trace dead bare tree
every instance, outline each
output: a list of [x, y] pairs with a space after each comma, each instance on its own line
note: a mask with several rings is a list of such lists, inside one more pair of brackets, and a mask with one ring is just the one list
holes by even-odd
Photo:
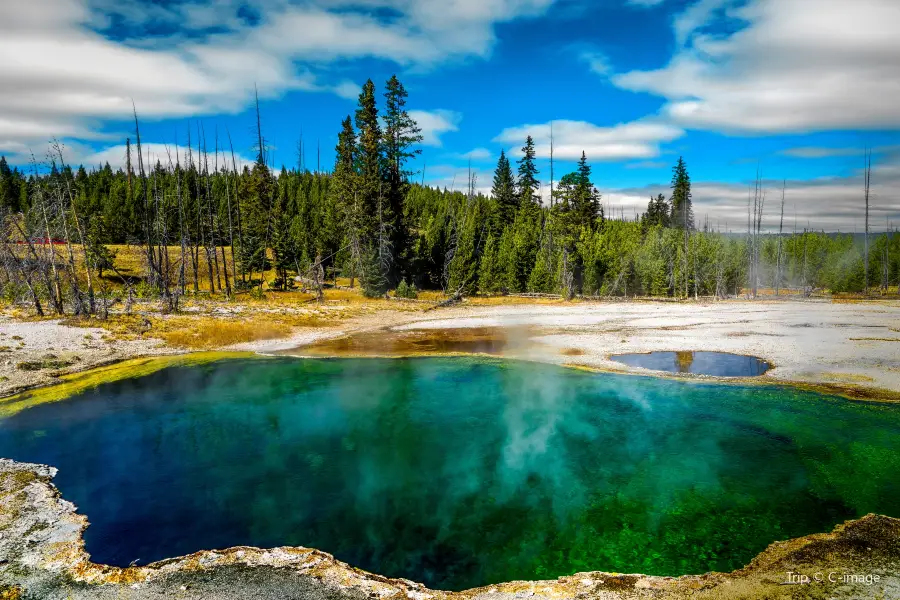
[[[41, 242], [42, 251], [45, 256], [49, 253], [48, 259], [52, 276], [52, 286], [48, 281], [48, 286], [56, 312], [60, 315], [64, 314], [64, 302], [59, 272], [57, 265], [56, 256], [47, 208], [47, 196], [45, 192], [44, 185], [36, 176], [38, 171], [36, 160], [32, 154], [32, 168], [35, 175], [35, 179], [32, 196], [33, 202], [39, 205], [44, 228], [44, 232]], [[23, 236], [27, 234], [22, 230]]]
[[161, 275], [157, 268], [154, 253], [154, 244], [152, 239], [151, 212], [149, 193], [149, 188], [145, 168], [137, 113], [133, 103], [133, 113], [135, 122], [135, 126], [138, 160], [139, 177], [143, 190], [144, 201], [143, 205], [144, 211], [144, 222], [146, 253], [148, 264], [148, 283], [153, 286], [159, 288]]
[[869, 148], [865, 154], [864, 189], [865, 211], [864, 253], [864, 293], [868, 296], [869, 290], [869, 217], [871, 170], [871, 151]]
[[[172, 308], [173, 312], [177, 312], [179, 308], [180, 297], [184, 295], [185, 291], [185, 265], [187, 249], [187, 237], [185, 229], [184, 209], [184, 205], [181, 181], [180, 153], [176, 144], [176, 159], [174, 169], [176, 184], [176, 199], [178, 208], [180, 253], [178, 283], [175, 294], [173, 294]], [[171, 154], [168, 155], [169, 165], [172, 165]]]
[[[226, 129], [228, 136], [232, 160], [232, 166], [235, 178], [235, 182], [234, 191], [236, 200], [238, 237], [238, 245], [243, 248], [243, 238], [241, 218], [241, 211], [240, 198], [238, 195], [238, 184], [240, 179], [240, 175], [237, 168], [234, 150], [230, 132]], [[233, 279], [236, 283], [236, 275], [234, 270], [236, 267], [236, 263], [234, 247], [234, 239], [232, 233], [231, 242], [231, 248], [233, 275]], [[246, 283], [246, 272], [242, 264], [241, 273], [242, 283]], [[230, 217], [230, 207], [229, 209], [229, 219]]]
[[[56, 160], [59, 159], [58, 170], [58, 176], [55, 182], [60, 218], [62, 224], [68, 252], [73, 294], [77, 315], [86, 312], [90, 315], [95, 313], [95, 302], [91, 269], [91, 262], [88, 257], [83, 233], [78, 215], [74, 196], [69, 178], [69, 170], [65, 164], [62, 146], [58, 140], [54, 140], [51, 144], [51, 167], [56, 171]], [[85, 273], [88, 287], [88, 310], [86, 311], [81, 295], [73, 249], [68, 227], [68, 213], [72, 216], [79, 239], [79, 243], [82, 250]], [[65, 187], [59, 182], [60, 177], [63, 181]]]
[[[6, 250], [2, 257], [5, 272], [7, 276], [7, 283], [12, 283], [14, 279], [14, 269], [19, 273], [19, 277], [29, 290], [35, 310], [38, 316], [44, 316], [44, 312], [36, 286], [33, 280], [33, 271], [41, 269], [41, 262], [30, 239], [24, 236], [24, 233], [18, 224], [16, 215], [8, 215], [4, 209], [0, 215], [0, 224], [2, 224], [2, 248]], [[13, 242], [9, 225], [12, 221], [24, 238], [24, 242], [28, 247], [32, 258], [31, 262], [14, 252], [13, 247], [20, 245]]]
[[784, 221], [785, 192], [786, 188], [786, 179], [783, 183], [783, 187], [780, 222], [777, 248], [776, 269], [775, 292], [777, 297], [780, 293], [780, 287], [783, 275], [782, 272], [783, 267], [782, 248], [783, 225]]

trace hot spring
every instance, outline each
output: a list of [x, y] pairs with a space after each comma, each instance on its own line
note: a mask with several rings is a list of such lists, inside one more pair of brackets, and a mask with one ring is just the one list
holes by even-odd
[[456, 590], [516, 579], [545, 579], [589, 570], [674, 575], [738, 569], [774, 541], [830, 530], [835, 524], [873, 512], [900, 517], [900, 406], [856, 402], [780, 387], [728, 385], [584, 372], [545, 365], [480, 358], [345, 359], [259, 358], [168, 368], [143, 377], [103, 384], [58, 403], [39, 404], [0, 420], [0, 456], [58, 466], [57, 487], [91, 521], [84, 538], [93, 561], [117, 565], [140, 564], [201, 550], [241, 545], [316, 547], [367, 571], [419, 581], [433, 588]]

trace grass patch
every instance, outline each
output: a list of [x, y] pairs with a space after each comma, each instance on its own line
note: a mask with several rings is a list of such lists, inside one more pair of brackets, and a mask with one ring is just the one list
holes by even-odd
[[819, 376], [823, 379], [829, 381], [865, 383], [874, 382], [873, 378], [869, 376], [858, 374], [834, 372], [824, 372]]
[[16, 368], [23, 371], [37, 371], [47, 369], [61, 369], [71, 366], [73, 363], [69, 361], [58, 359], [41, 359], [43, 360], [31, 361], [24, 361], [17, 363]]
[[172, 329], [156, 334], [167, 343], [177, 347], [193, 349], [203, 349], [220, 348], [247, 342], [280, 338], [289, 336], [292, 328], [284, 323], [260, 321], [237, 321], [214, 319], [197, 318], [188, 319], [188, 323], [175, 325]]
[[[546, 298], [538, 298], [511, 296], [473, 296], [466, 298], [466, 303], [479, 306], [532, 305], [570, 305], [574, 302], [568, 302], [562, 299]], [[424, 295], [420, 293], [420, 299]]]
[[582, 356], [585, 354], [584, 350], [577, 348], [566, 348], [561, 351], [561, 355], [568, 356]]

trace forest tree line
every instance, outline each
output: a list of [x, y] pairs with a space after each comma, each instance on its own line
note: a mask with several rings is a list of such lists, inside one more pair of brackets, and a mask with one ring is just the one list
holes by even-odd
[[[2, 290], [8, 301], [30, 301], [39, 312], [106, 314], [114, 280], [159, 296], [168, 310], [177, 310], [183, 295], [207, 290], [229, 296], [242, 291], [291, 289], [297, 278], [320, 291], [326, 280], [344, 276], [360, 284], [366, 296], [377, 297], [397, 288], [440, 289], [451, 295], [523, 293], [557, 294], [565, 298], [618, 296], [727, 297], [764, 288], [824, 289], [836, 292], [888, 289], [900, 276], [900, 240], [887, 232], [861, 244], [852, 236], [812, 231], [761, 234], [762, 195], [759, 181], [749, 206], [747, 235], [723, 234], [695, 225], [687, 164], [680, 157], [673, 170], [670, 195], [651, 198], [645, 212], [634, 220], [606, 216], [584, 153], [575, 170], [553, 181], [550, 202], [541, 202], [534, 141], [528, 137], [515, 164], [501, 151], [489, 196], [478, 192], [471, 174], [465, 192], [412, 184], [408, 161], [420, 152], [421, 132], [406, 110], [407, 92], [395, 75], [386, 83], [380, 111], [374, 82], [364, 84], [355, 113], [342, 121], [331, 173], [270, 166], [257, 103], [257, 156], [252, 166], [238, 167], [229, 135], [209, 134], [200, 125], [188, 133], [186, 146], [151, 164], [142, 146], [136, 114], [134, 143], [127, 139], [125, 169], [70, 167], [58, 142], [52, 145], [44, 169], [15, 170], [0, 158], [0, 217], [3, 223]], [[130, 244], [142, 248], [144, 274], [139, 281], [119, 273], [111, 245]]]

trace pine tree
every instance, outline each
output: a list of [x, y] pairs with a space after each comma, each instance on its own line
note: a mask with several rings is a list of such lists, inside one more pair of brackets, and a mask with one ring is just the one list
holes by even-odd
[[503, 230], [499, 241], [496, 272], [498, 276], [496, 289], [504, 293], [521, 291], [519, 284], [517, 256], [515, 242], [514, 227], [511, 225]]
[[480, 211], [474, 207], [461, 217], [462, 226], [458, 234], [457, 248], [449, 267], [448, 290], [454, 293], [461, 290], [466, 296], [474, 293], [477, 288], [478, 260], [478, 251], [479, 233], [481, 229]]
[[519, 199], [516, 192], [511, 166], [509, 160], [506, 156], [504, 151], [501, 151], [494, 177], [492, 191], [492, 195], [497, 205], [496, 217], [493, 226], [493, 230], [498, 236], [503, 229], [513, 222], [519, 206]]
[[482, 294], [491, 294], [497, 292], [499, 288], [499, 275], [497, 249], [497, 241], [492, 231], [488, 235], [479, 268], [478, 279], [478, 291]]
[[284, 290], [289, 289], [288, 270], [296, 267], [297, 251], [292, 230], [292, 220], [288, 205], [288, 176], [286, 170], [282, 168], [282, 173], [279, 179], [279, 189], [272, 210], [271, 246], [273, 254], [273, 265], [276, 272], [278, 287]]
[[270, 223], [272, 204], [272, 191], [274, 187], [271, 174], [268, 167], [263, 163], [257, 160], [249, 174], [245, 191], [240, 199], [244, 230], [243, 247], [239, 249], [239, 260], [242, 271], [252, 275], [253, 271], [263, 271], [268, 268], [268, 261], [266, 257], [266, 248], [270, 240]]
[[523, 156], [518, 162], [518, 202], [520, 207], [529, 207], [538, 205], [538, 199], [536, 194], [539, 187], [539, 183], [537, 178], [538, 170], [535, 164], [536, 154], [533, 138], [529, 135], [526, 140], [525, 146], [522, 148]]
[[512, 227], [513, 233], [513, 262], [515, 283], [511, 290], [521, 292], [527, 289], [528, 279], [534, 266], [539, 249], [541, 233], [541, 215], [536, 204], [532, 204], [532, 210], [520, 210]]
[[85, 249], [87, 256], [92, 268], [96, 269], [100, 278], [102, 278], [104, 270], [112, 268], [116, 257], [116, 253], [107, 247], [103, 242], [109, 238], [108, 232], [106, 231], [104, 219], [101, 215], [94, 215], [88, 222], [87, 230], [85, 238]]
[[361, 228], [360, 254], [364, 255], [361, 274], [365, 293], [372, 296], [380, 296], [386, 292], [390, 284], [389, 277], [393, 264], [392, 237], [393, 233], [391, 208], [384, 195], [382, 172], [383, 158], [381, 151], [383, 139], [375, 97], [375, 87], [370, 78], [364, 85], [360, 95], [355, 119], [358, 132], [357, 160], [358, 168], [358, 193], [360, 206]]
[[364, 296], [371, 298], [379, 297], [383, 297], [390, 288], [390, 285], [385, 274], [385, 269], [376, 247], [370, 247], [365, 252], [362, 258], [362, 268], [361, 285]]
[[592, 229], [597, 227], [598, 221], [602, 221], [603, 215], [600, 203], [600, 195], [591, 181], [591, 167], [587, 164], [585, 152], [583, 152], [576, 172], [572, 211], [573, 215], [573, 225], [577, 231], [585, 227]]
[[338, 136], [338, 143], [335, 149], [336, 156], [332, 184], [329, 191], [337, 218], [342, 223], [346, 238], [343, 245], [349, 246], [350, 250], [346, 255], [346, 260], [350, 261], [349, 270], [352, 279], [359, 272], [365, 226], [365, 222], [358, 190], [358, 179], [356, 155], [357, 140], [351, 117], [347, 116], [342, 122], [342, 129]]
[[680, 229], [685, 228], [690, 230], [694, 229], [694, 217], [692, 209], [691, 190], [691, 184], [689, 175], [683, 158], [679, 157], [678, 161], [673, 170], [673, 174], [671, 186], [672, 190], [671, 212], [670, 221], [673, 226]]
[[18, 189], [16, 189], [16, 179], [6, 160], [5, 156], [0, 156], [0, 207], [6, 207], [13, 212], [17, 212], [20, 210]]
[[647, 210], [642, 216], [641, 221], [645, 228], [655, 226], [670, 227], [671, 209], [663, 194], [658, 194], [654, 199], [651, 195]]
[[356, 152], [356, 162], [359, 176], [358, 189], [361, 205], [363, 224], [363, 237], [367, 243], [372, 243], [376, 234], [377, 224], [378, 206], [382, 199], [382, 156], [381, 151], [382, 135], [375, 95], [375, 87], [370, 78], [364, 85], [360, 95], [355, 116], [355, 122], [358, 135], [358, 144]]
[[409, 190], [408, 178], [411, 173], [404, 168], [406, 161], [421, 153], [421, 149], [412, 147], [423, 140], [421, 130], [417, 124], [409, 115], [405, 107], [408, 94], [400, 81], [394, 74], [386, 84], [384, 127], [384, 140], [386, 191], [388, 213], [394, 268], [390, 278], [395, 281], [408, 267], [410, 239], [408, 229], [404, 219], [404, 202]]
[[550, 293], [555, 291], [557, 287], [554, 275], [555, 270], [550, 263], [550, 258], [547, 251], [539, 251], [533, 268], [528, 278], [527, 288], [529, 292], [540, 293]]

